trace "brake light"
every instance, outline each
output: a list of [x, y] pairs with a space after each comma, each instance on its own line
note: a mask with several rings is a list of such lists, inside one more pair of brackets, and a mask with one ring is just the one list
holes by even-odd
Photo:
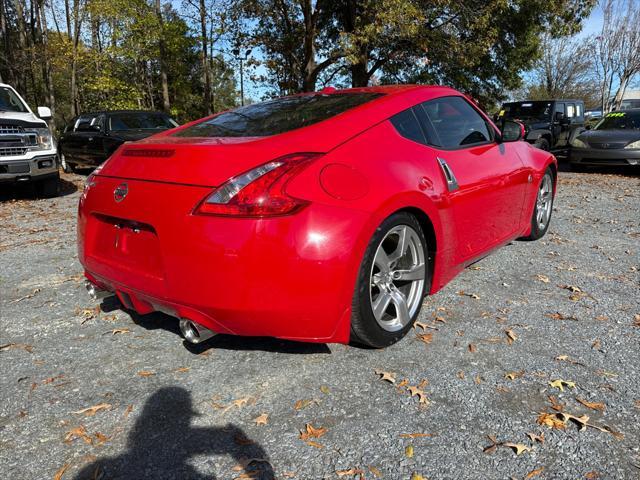
[[282, 157], [264, 164], [228, 180], [206, 197], [194, 210], [195, 214], [252, 217], [274, 216], [291, 214], [307, 205], [307, 201], [295, 198], [286, 193], [286, 185], [293, 177], [305, 168], [322, 154], [316, 153], [299, 153]]

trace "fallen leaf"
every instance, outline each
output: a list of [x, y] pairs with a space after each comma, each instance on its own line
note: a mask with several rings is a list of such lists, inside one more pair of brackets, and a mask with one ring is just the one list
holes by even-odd
[[425, 333], [421, 334], [416, 334], [416, 337], [422, 342], [426, 344], [430, 344], [432, 342], [433, 338], [433, 334], [429, 333]]
[[428, 433], [410, 433], [408, 434], [401, 434], [400, 433], [399, 438], [410, 438], [414, 439], [415, 438], [430, 437], [434, 437], [435, 435], [436, 434]]
[[467, 296], [471, 298], [477, 300], [481, 298], [476, 294], [471, 293], [467, 293], [463, 291], [457, 291], [458, 295], [463, 296]]
[[109, 409], [113, 406], [112, 405], [107, 403], [103, 403], [77, 411], [71, 413], [78, 414], [82, 414], [86, 416], [91, 416], [95, 415], [98, 411], [102, 410]]
[[141, 371], [136, 374], [142, 377], [147, 377], [155, 375], [155, 373], [150, 371]]
[[317, 404], [319, 403], [318, 400], [312, 399], [301, 399], [303, 400], [298, 400], [294, 405], [294, 409], [296, 410], [300, 410], [306, 408], [314, 403]]
[[8, 343], [10, 344], [5, 344], [0, 346], [0, 351], [8, 350], [13, 349], [21, 349], [27, 351], [28, 353], [32, 353], [33, 349], [34, 348], [30, 345], [21, 343]]
[[[421, 328], [423, 331], [427, 329], [438, 330], [438, 328], [433, 326], [419, 321], [415, 321], [413, 327], [414, 329]], [[437, 317], [436, 320], [437, 322], [437, 319], [440, 317]]]
[[548, 382], [551, 387], [561, 389], [559, 390], [564, 391], [564, 386], [574, 389], [576, 386], [575, 382], [567, 381], [560, 379], [555, 379], [557, 380], [550, 381]]
[[408, 445], [405, 449], [405, 456], [408, 458], [412, 458], [414, 455], [414, 449], [412, 445]]
[[53, 480], [61, 480], [64, 474], [69, 467], [71, 465], [68, 463], [66, 464], [65, 464], [58, 470], [56, 472], [53, 477]]
[[483, 379], [480, 375], [476, 375], [476, 377], [474, 379], [474, 383], [478, 385], [482, 383]]
[[462, 380], [465, 378], [465, 373], [463, 371], [459, 371], [457, 374], [457, 377]]
[[585, 479], [588, 480], [595, 480], [600, 476], [598, 472], [594, 471], [591, 471], [585, 474]]
[[320, 449], [324, 448], [323, 445], [322, 445], [317, 442], [310, 440], [306, 440], [305, 443], [316, 448]]
[[566, 423], [558, 418], [555, 413], [541, 413], [536, 420], [539, 425], [545, 425], [553, 429], [565, 430], [566, 426]]
[[582, 290], [578, 287], [571, 285], [559, 285], [560, 288], [568, 290], [572, 292], [573, 293], [582, 293]]
[[374, 370], [376, 374], [381, 376], [379, 380], [387, 381], [392, 384], [395, 383], [395, 373], [378, 370]]
[[469, 344], [468, 347], [469, 352], [474, 353], [477, 351], [477, 347], [473, 344]]
[[81, 438], [85, 443], [89, 444], [93, 444], [91, 437], [88, 435], [84, 426], [81, 425], [69, 431], [65, 435], [64, 442], [68, 444], [72, 442], [75, 438]]
[[574, 316], [571, 316], [565, 315], [559, 312], [557, 312], [550, 314], [546, 314], [546, 316], [555, 320], [571, 320], [576, 321], [579, 319]]
[[240, 408], [247, 404], [252, 398], [253, 397], [242, 397], [244, 398], [240, 398], [233, 401], [232, 404], [237, 407]]
[[133, 405], [132, 404], [128, 406], [124, 413], [124, 418], [127, 418], [130, 413], [131, 413], [133, 409]]
[[570, 359], [571, 358], [567, 355], [560, 355], [554, 358], [557, 361], [563, 361], [576, 365], [584, 366], [584, 364], [580, 362]]
[[547, 275], [538, 274], [537, 276], [536, 274], [536, 278], [540, 281], [544, 283], [549, 283], [550, 281], [549, 277], [545, 276]]
[[328, 386], [324, 385], [320, 387], [320, 390], [323, 394], [328, 395], [330, 392], [330, 390]]
[[600, 411], [604, 411], [605, 409], [605, 403], [590, 402], [582, 399], [578, 397], [576, 397], [576, 401], [588, 408], [594, 410]]
[[382, 478], [382, 473], [377, 467], [369, 465], [368, 467], [371, 473], [377, 478]]
[[539, 475], [544, 471], [544, 467], [540, 467], [540, 468], [531, 471], [525, 476], [525, 480], [528, 480], [534, 477]]
[[174, 370], [174, 372], [179, 373], [184, 373], [190, 370], [191, 367], [182, 367]]
[[410, 393], [412, 397], [417, 395], [419, 399], [419, 403], [424, 404], [429, 404], [429, 402], [423, 390], [422, 390], [415, 386], [411, 386], [407, 387], [407, 389]]
[[548, 400], [550, 401], [552, 409], [558, 411], [563, 411], [564, 409], [564, 405], [560, 403], [559, 402], [555, 396], [548, 396]]
[[543, 442], [544, 444], [544, 433], [543, 433], [539, 435], [534, 433], [528, 432], [527, 435], [533, 444], [537, 442], [542, 444]]
[[306, 441], [312, 438], [319, 438], [323, 436], [328, 430], [324, 427], [315, 428], [311, 424], [307, 423], [305, 426], [305, 430], [300, 431], [299, 439]]
[[99, 432], [96, 432], [94, 435], [97, 441], [97, 445], [104, 443], [109, 440], [109, 437]]
[[507, 337], [507, 342], [510, 346], [517, 338], [516, 334], [510, 329], [504, 330]]
[[260, 425], [267, 425], [268, 419], [268, 414], [264, 413], [263, 413], [253, 420], [253, 422], [255, 422], [257, 426]]
[[339, 477], [346, 476], [364, 475], [364, 471], [360, 469], [352, 468], [351, 469], [339, 470], [336, 471], [336, 473]]
[[640, 327], [640, 314], [636, 314], [634, 315], [634, 319], [633, 326], [636, 327]]
[[600, 350], [601, 348], [601, 343], [600, 339], [596, 339], [592, 344], [591, 348], [595, 350]]
[[127, 328], [117, 328], [112, 330], [112, 335], [128, 333], [131, 333], [131, 330]]
[[411, 477], [410, 480], [429, 480], [427, 479], [421, 475], [415, 472], [414, 472]]
[[526, 445], [507, 442], [501, 444], [506, 447], [511, 448], [515, 451], [516, 455], [518, 456], [525, 452], [528, 452], [532, 450], [531, 447], [526, 446]]
[[515, 380], [516, 378], [520, 378], [524, 375], [525, 371], [523, 370], [516, 372], [510, 372], [506, 374], [505, 373], [505, 378], [511, 380]]

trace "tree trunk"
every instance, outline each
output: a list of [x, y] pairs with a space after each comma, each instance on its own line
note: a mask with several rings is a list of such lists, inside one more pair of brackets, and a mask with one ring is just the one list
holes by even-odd
[[365, 87], [368, 85], [370, 77], [368, 73], [367, 59], [365, 57], [360, 59], [358, 63], [352, 64], [350, 68], [351, 72], [352, 80], [352, 87]]
[[163, 107], [164, 111], [169, 112], [170, 110], [170, 103], [168, 81], [166, 62], [166, 50], [164, 26], [161, 8], [161, 4], [160, 0], [156, 0], [155, 5], [160, 32], [159, 47], [159, 60], [161, 83], [163, 103]]
[[199, 4], [200, 6], [199, 10], [200, 18], [202, 39], [201, 42], [201, 57], [203, 72], [204, 100], [206, 107], [206, 111], [208, 115], [212, 114], [211, 84], [209, 63], [207, 49], [207, 31], [206, 8], [204, 0], [200, 0]]
[[56, 107], [54, 87], [51, 63], [49, 56], [49, 43], [48, 28], [45, 7], [45, 1], [41, 0], [39, 6], [40, 17], [42, 29], [44, 70], [44, 77], [48, 99], [48, 105], [52, 113], [52, 117], [49, 123], [52, 131], [55, 131], [56, 125], [55, 115]]

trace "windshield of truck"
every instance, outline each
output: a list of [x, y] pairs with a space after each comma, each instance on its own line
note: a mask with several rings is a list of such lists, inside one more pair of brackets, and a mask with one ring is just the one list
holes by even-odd
[[552, 110], [552, 103], [543, 101], [534, 101], [530, 102], [517, 102], [504, 104], [500, 113], [502, 118], [524, 120], [550, 121]]
[[26, 106], [15, 93], [12, 89], [5, 87], [0, 87], [0, 111], [11, 112], [18, 112], [25, 113], [29, 111]]
[[614, 112], [607, 114], [594, 128], [594, 130], [640, 130], [640, 110], [636, 111]]

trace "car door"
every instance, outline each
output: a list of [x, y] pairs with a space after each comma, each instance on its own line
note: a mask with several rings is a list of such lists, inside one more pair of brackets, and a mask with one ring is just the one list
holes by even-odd
[[440, 168], [448, 186], [448, 199], [455, 221], [458, 240], [457, 258], [461, 262], [470, 261], [516, 235], [522, 224], [522, 210], [529, 175], [513, 144], [496, 142], [497, 132], [484, 116], [463, 97], [452, 96], [439, 98], [422, 103], [418, 112], [419, 119], [424, 126], [429, 145], [435, 150]]
[[84, 145], [82, 132], [78, 130], [78, 126], [87, 121], [88, 117], [86, 116], [80, 116], [73, 119], [68, 128], [68, 132], [65, 132], [62, 144], [62, 153], [65, 155], [67, 162], [75, 163], [79, 163], [81, 162]]
[[577, 116], [577, 111], [575, 102], [568, 102], [564, 104], [565, 114], [565, 118], [563, 122], [560, 126], [560, 132], [557, 138], [556, 147], [557, 148], [567, 147], [570, 135], [574, 128]]
[[87, 140], [86, 145], [85, 158], [87, 165], [97, 166], [103, 162], [105, 158], [105, 116], [103, 113], [92, 118], [90, 124], [90, 131], [86, 139]]

